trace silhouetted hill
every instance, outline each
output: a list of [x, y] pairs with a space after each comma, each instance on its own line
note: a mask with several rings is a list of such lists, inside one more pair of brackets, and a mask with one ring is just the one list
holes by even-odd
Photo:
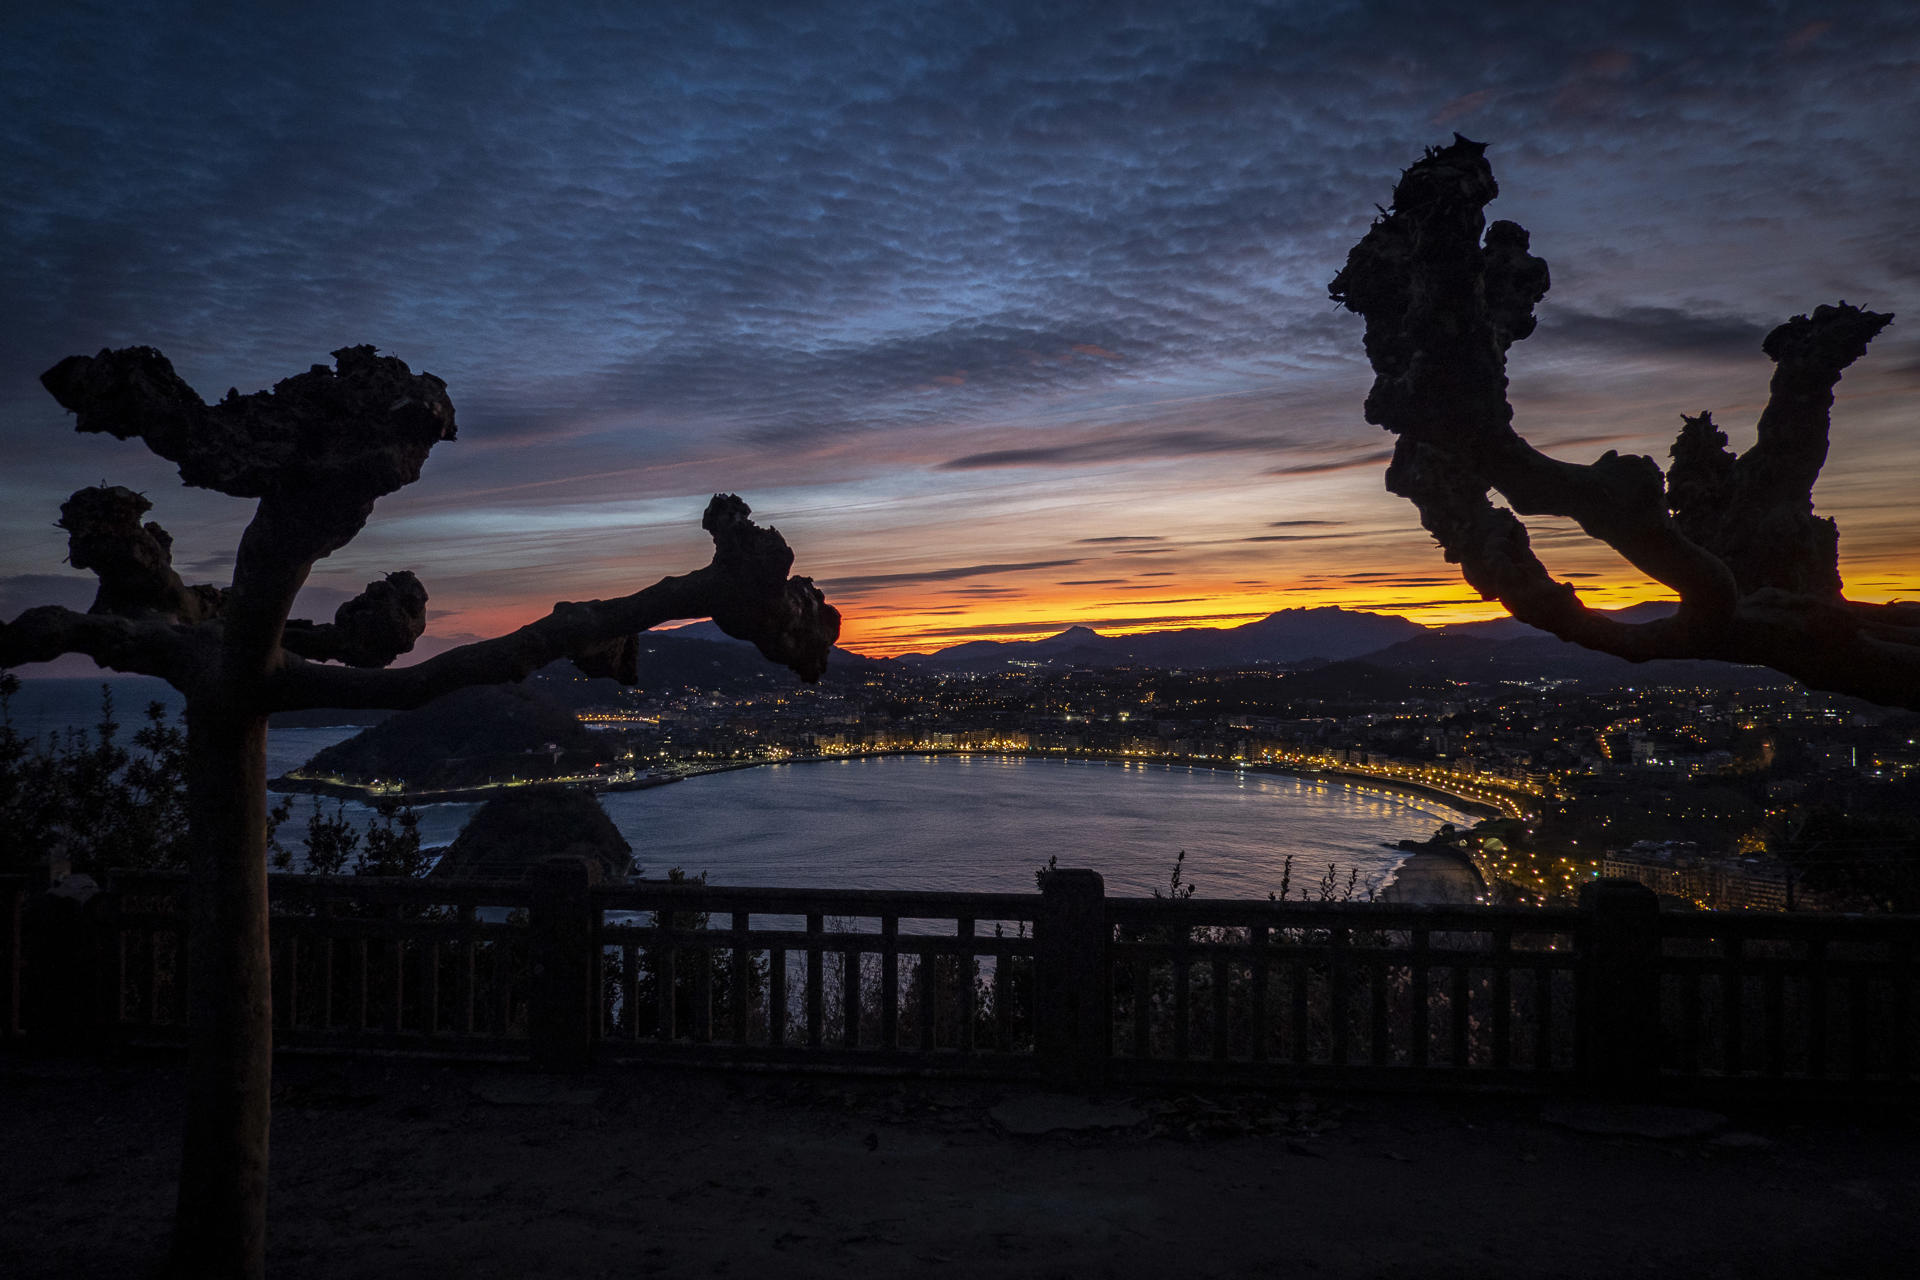
[[[1498, 641], [1541, 638], [1544, 634], [1534, 627], [1510, 617], [1503, 616], [1478, 622], [1446, 624], [1431, 629], [1434, 634]], [[1669, 616], [1677, 606], [1673, 601], [1650, 601], [1606, 612], [1608, 616], [1622, 622], [1639, 623]]]
[[[651, 631], [640, 634], [637, 691], [644, 693], [669, 692], [684, 689], [736, 692], [796, 687], [798, 680], [790, 671], [772, 664], [749, 642], [735, 640], [708, 622], [669, 631]], [[535, 673], [527, 681], [558, 704], [571, 708], [613, 704], [621, 698], [623, 687], [612, 679], [584, 677], [567, 661], [557, 661]], [[821, 683], [830, 686], [838, 682], [863, 682], [887, 663], [835, 647]]]
[[1175, 716], [1208, 716], [1239, 713], [1294, 716], [1315, 703], [1328, 710], [1442, 696], [1452, 691], [1452, 683], [1417, 672], [1386, 669], [1367, 661], [1345, 660], [1277, 676], [1250, 673], [1240, 676], [1194, 678], [1167, 686], [1169, 701], [1178, 705], [1168, 713]]
[[376, 779], [403, 780], [410, 789], [429, 790], [476, 785], [495, 775], [547, 776], [599, 761], [607, 746], [606, 740], [583, 727], [571, 712], [544, 695], [540, 689], [525, 684], [470, 687], [390, 718], [318, 753], [301, 768], [301, 772], [363, 785]]
[[1637, 664], [1564, 641], [1527, 627], [1523, 635], [1510, 639], [1486, 639], [1451, 631], [1435, 631], [1365, 656], [1368, 663], [1396, 671], [1417, 672], [1425, 678], [1477, 682], [1560, 680], [1598, 687], [1645, 685], [1693, 685], [1733, 689], [1791, 683], [1787, 678], [1769, 669], [1706, 661], [1660, 660]]
[[983, 669], [1015, 662], [1041, 662], [1056, 666], [1210, 668], [1353, 658], [1424, 633], [1424, 627], [1399, 617], [1330, 607], [1282, 610], [1257, 621], [1231, 628], [1190, 628], [1123, 636], [1104, 636], [1082, 625], [1033, 641], [972, 641], [927, 654], [903, 654], [899, 661], [933, 669]]
[[1290, 674], [1277, 682], [1288, 698], [1295, 701], [1318, 700], [1329, 703], [1379, 702], [1398, 701], [1431, 696], [1443, 690], [1446, 682], [1433, 679], [1422, 673], [1392, 670], [1370, 660], [1345, 660]]
[[[1193, 628], [1110, 637], [1082, 625], [1031, 641], [968, 641], [929, 654], [911, 653], [886, 661], [836, 648], [822, 683], [862, 682], [899, 665], [927, 671], [992, 671], [1020, 662], [1058, 669], [1132, 667], [1203, 670], [1272, 664], [1292, 668], [1363, 660], [1370, 674], [1334, 671], [1326, 680], [1349, 678], [1361, 682], [1336, 695], [1347, 699], [1415, 697], [1447, 681], [1571, 680], [1593, 685], [1700, 684], [1739, 689], [1782, 683], [1784, 678], [1763, 669], [1716, 663], [1669, 661], [1638, 665], [1569, 644], [1508, 617], [1428, 628], [1401, 616], [1327, 607], [1284, 610], [1236, 628]], [[644, 691], [700, 690], [746, 692], [791, 684], [792, 675], [765, 662], [751, 644], [730, 638], [708, 621], [669, 631], [641, 635], [640, 688]], [[587, 679], [562, 661], [539, 672], [527, 682], [563, 707], [613, 703], [621, 690], [612, 680]], [[1671, 602], [1649, 602], [1612, 613], [1625, 622], [1644, 621], [1671, 613]], [[1382, 685], [1371, 695], [1360, 684], [1390, 679], [1407, 682]]]
[[548, 857], [558, 855], [583, 856], [598, 864], [604, 878], [623, 881], [632, 869], [631, 849], [593, 793], [561, 787], [532, 787], [509, 792], [489, 800], [469, 822], [435, 865], [432, 875], [452, 878], [519, 879]]

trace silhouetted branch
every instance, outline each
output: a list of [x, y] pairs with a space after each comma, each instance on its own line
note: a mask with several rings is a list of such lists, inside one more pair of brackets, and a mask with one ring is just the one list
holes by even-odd
[[[1714, 658], [1771, 666], [1810, 684], [1898, 705], [1920, 706], [1920, 606], [1862, 606], [1842, 598], [1834, 524], [1812, 515], [1811, 488], [1825, 459], [1834, 384], [1891, 317], [1848, 306], [1823, 306], [1772, 331], [1762, 347], [1777, 365], [1757, 444], [1736, 459], [1706, 414], [1684, 420], [1669, 478], [1651, 458], [1608, 453], [1590, 465], [1563, 462], [1538, 452], [1514, 431], [1506, 397], [1505, 352], [1535, 328], [1533, 309], [1550, 287], [1546, 263], [1530, 254], [1528, 232], [1510, 221], [1485, 225], [1482, 211], [1498, 192], [1482, 145], [1457, 137], [1453, 145], [1432, 150], [1402, 175], [1392, 209], [1375, 222], [1329, 287], [1332, 297], [1366, 318], [1365, 349], [1376, 374], [1365, 417], [1399, 436], [1386, 487], [1414, 502], [1426, 527], [1471, 586], [1521, 620], [1568, 640], [1638, 661], [1661, 657]], [[1629, 625], [1587, 608], [1533, 553], [1521, 515], [1565, 516], [1681, 598], [1674, 617]], [[1494, 506], [1489, 489], [1504, 495], [1512, 510]]]
[[288, 620], [281, 643], [290, 652], [311, 660], [331, 660], [362, 668], [384, 667], [409, 650], [425, 630], [427, 593], [413, 573], [401, 570], [367, 586], [364, 592], [338, 607], [333, 623], [317, 624], [304, 620]]
[[315, 707], [408, 707], [464, 686], [515, 680], [562, 656], [590, 674], [636, 681], [637, 633], [667, 619], [709, 617], [810, 681], [820, 676], [840, 621], [808, 579], [787, 577], [794, 557], [776, 531], [755, 526], [739, 498], [715, 496], [703, 522], [717, 544], [710, 566], [614, 600], [557, 605], [548, 617], [508, 636], [464, 646], [413, 668], [381, 671], [423, 633], [427, 595], [411, 572], [390, 575], [338, 609], [332, 624], [287, 619], [313, 564], [357, 535], [379, 497], [415, 480], [433, 444], [454, 435], [454, 411], [440, 380], [364, 346], [337, 350], [334, 370], [319, 365], [264, 392], [207, 405], [156, 350], [135, 348], [67, 359], [42, 376], [48, 390], [78, 417], [78, 429], [141, 439], [156, 453], [177, 463], [185, 483], [259, 501], [237, 551], [231, 588], [186, 587], [171, 568], [169, 536], [156, 524], [140, 524], [150, 504], [126, 489], [82, 489], [61, 510], [73, 564], [96, 572], [101, 586], [90, 613], [41, 607], [0, 626], [0, 667], [85, 652], [112, 669], [163, 676], [187, 694], [187, 782], [193, 856], [188, 903], [195, 943], [187, 955], [190, 1042], [187, 1108], [171, 1275], [264, 1275], [272, 989], [266, 893], [266, 744], [270, 710]]
[[77, 490], [62, 507], [58, 526], [68, 532], [68, 561], [73, 567], [94, 572], [100, 584], [89, 612], [134, 617], [159, 613], [187, 622], [201, 621], [220, 612], [222, 591], [212, 586], [186, 587], [171, 566], [171, 538], [158, 523], [140, 524], [151, 504], [145, 497], [121, 486]]
[[77, 414], [76, 430], [142, 439], [154, 453], [178, 464], [184, 483], [244, 498], [289, 493], [308, 505], [369, 502], [415, 481], [433, 444], [455, 438], [454, 410], [439, 377], [413, 373], [404, 362], [364, 345], [335, 350], [336, 368], [315, 364], [308, 372], [282, 380], [271, 390], [242, 396], [234, 389], [218, 404], [209, 407], [157, 349], [137, 347], [69, 357], [42, 375], [42, 383], [61, 405]]
[[0, 668], [52, 660], [66, 653], [82, 654], [115, 671], [161, 677], [182, 688], [188, 687], [204, 660], [211, 660], [212, 650], [194, 634], [197, 629], [158, 615], [130, 618], [94, 613], [81, 614], [58, 606], [43, 606], [26, 610], [10, 623], [0, 622]]
[[711, 564], [614, 600], [560, 603], [545, 617], [504, 636], [467, 644], [410, 667], [373, 671], [323, 666], [290, 658], [270, 684], [268, 694], [273, 707], [412, 708], [461, 687], [516, 681], [558, 659], [571, 659], [585, 672], [634, 682], [633, 637], [668, 620], [710, 617], [732, 636], [754, 642], [764, 655], [811, 681], [820, 677], [839, 629], [839, 615], [807, 577], [786, 577], [794, 556], [777, 531], [752, 524], [746, 504], [731, 495], [715, 495], [702, 521], [717, 543]]

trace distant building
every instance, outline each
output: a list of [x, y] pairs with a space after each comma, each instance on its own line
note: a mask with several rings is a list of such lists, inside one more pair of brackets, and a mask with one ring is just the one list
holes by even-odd
[[1782, 864], [1753, 858], [1736, 859], [1703, 857], [1697, 846], [1675, 842], [1642, 842], [1625, 851], [1610, 852], [1602, 862], [1603, 876], [1635, 880], [1664, 895], [1680, 898], [1710, 909], [1782, 911], [1788, 909], [1793, 894], [1792, 871]]

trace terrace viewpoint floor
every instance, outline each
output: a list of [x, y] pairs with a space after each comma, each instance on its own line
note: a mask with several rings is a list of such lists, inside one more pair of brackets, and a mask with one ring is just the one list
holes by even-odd
[[[496, 1067], [289, 1058], [276, 1075], [270, 1273], [277, 1278], [670, 1276], [1163, 1277], [1287, 1274], [1332, 1277], [1912, 1277], [1920, 1234], [1920, 1114], [1913, 1108], [1648, 1116], [1511, 1099], [1338, 1095], [1112, 1095], [1093, 1103], [1000, 1085], [618, 1069], [560, 1078]], [[172, 1199], [183, 1073], [177, 1063], [0, 1058], [0, 1276], [141, 1277], [163, 1251]], [[1649, 1120], [1698, 1131], [1666, 1138], [1588, 1129], [1648, 1129]]]

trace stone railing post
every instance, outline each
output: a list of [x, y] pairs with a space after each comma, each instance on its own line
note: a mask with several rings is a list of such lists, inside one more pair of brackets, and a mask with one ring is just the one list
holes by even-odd
[[1580, 942], [1580, 980], [1585, 987], [1584, 1017], [1580, 1032], [1582, 1076], [1596, 1090], [1620, 1094], [1646, 1093], [1658, 1075], [1660, 1054], [1659, 961], [1661, 947], [1658, 898], [1651, 888], [1628, 879], [1603, 879], [1581, 886], [1580, 902], [1588, 917]]
[[583, 1068], [592, 1061], [599, 1011], [599, 994], [594, 987], [594, 930], [592, 889], [598, 879], [597, 867], [585, 858], [557, 855], [532, 868], [533, 899], [529, 912], [530, 988], [528, 998], [528, 1026], [532, 1056], [537, 1063], [553, 1069]]
[[1035, 1049], [1049, 1080], [1065, 1087], [1094, 1088], [1105, 1082], [1111, 1049], [1110, 969], [1103, 878], [1089, 869], [1057, 869], [1046, 872], [1041, 880], [1041, 905], [1035, 921]]

